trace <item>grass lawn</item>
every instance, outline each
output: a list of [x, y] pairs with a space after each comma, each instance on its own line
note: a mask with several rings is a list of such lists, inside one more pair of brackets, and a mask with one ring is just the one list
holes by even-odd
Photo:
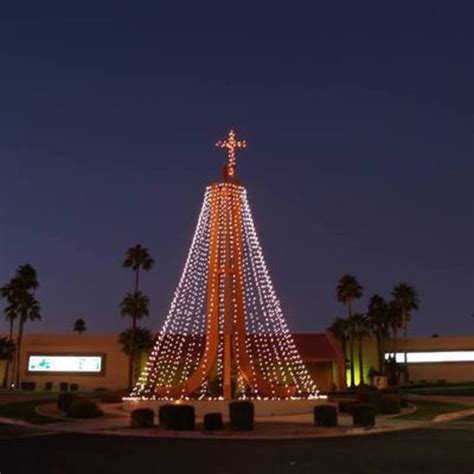
[[469, 408], [468, 406], [458, 403], [443, 402], [428, 400], [418, 400], [414, 401], [410, 401], [418, 408], [414, 413], [399, 416], [394, 419], [421, 421], [429, 421], [438, 415], [448, 413], [465, 410]]
[[1, 405], [0, 406], [0, 417], [5, 417], [23, 420], [35, 424], [43, 424], [59, 421], [54, 419], [40, 415], [35, 412], [35, 407], [40, 404], [47, 402], [53, 401], [55, 400], [46, 400], [32, 400]]

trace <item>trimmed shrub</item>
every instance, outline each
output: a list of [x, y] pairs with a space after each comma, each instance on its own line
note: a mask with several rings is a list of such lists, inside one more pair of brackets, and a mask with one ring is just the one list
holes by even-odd
[[49, 391], [51, 391], [53, 387], [53, 382], [46, 382], [44, 388], [44, 390]]
[[67, 382], [61, 382], [60, 385], [60, 391], [65, 392], [67, 392], [69, 388], [69, 383]]
[[401, 407], [401, 399], [400, 395], [396, 394], [383, 394], [380, 398], [380, 413], [389, 415], [392, 414], [399, 414]]
[[95, 418], [103, 416], [103, 412], [95, 401], [85, 398], [76, 398], [71, 404], [67, 412], [67, 416], [71, 418]]
[[248, 401], [235, 401], [228, 404], [229, 405], [230, 426], [232, 430], [243, 431], [249, 431], [253, 430], [254, 420], [254, 406], [252, 402]]
[[71, 383], [70, 386], [70, 391], [78, 391], [79, 387], [80, 386], [76, 383]]
[[356, 394], [370, 392], [378, 392], [378, 390], [376, 386], [365, 384], [361, 384], [357, 386], [355, 390]]
[[339, 401], [338, 406], [338, 411], [341, 413], [348, 414], [352, 414], [354, 410], [354, 408], [358, 403], [357, 401], [353, 400], [346, 400], [342, 401]]
[[175, 404], [168, 404], [166, 405], [162, 405], [159, 409], [159, 424], [160, 428], [167, 430], [189, 431], [194, 430], [195, 424], [195, 414], [194, 409], [191, 405]]
[[376, 390], [368, 390], [366, 391], [361, 391], [357, 393], [357, 402], [364, 404], [371, 405], [374, 409], [376, 414], [380, 412], [380, 393]]
[[204, 415], [203, 426], [204, 424], [204, 430], [209, 431], [211, 431], [222, 430], [224, 426], [222, 415], [221, 413], [208, 413]]
[[380, 389], [380, 393], [381, 395], [386, 394], [398, 394], [400, 393], [400, 389], [397, 387], [388, 387], [381, 390]]
[[409, 401], [406, 398], [402, 397], [401, 396], [400, 404], [401, 408], [408, 408], [410, 405]]
[[354, 407], [353, 416], [353, 426], [371, 427], [375, 426], [375, 411], [372, 405], [364, 404], [360, 403]]
[[333, 426], [337, 426], [337, 411], [335, 406], [331, 405], [318, 405], [320, 406], [315, 406], [313, 411], [314, 417], [314, 426], [323, 426], [328, 427]]
[[67, 393], [63, 393], [58, 395], [57, 401], [57, 405], [58, 409], [64, 412], [68, 411], [73, 401], [77, 399], [77, 397], [75, 394]]
[[132, 411], [131, 416], [131, 428], [149, 428], [153, 427], [154, 421], [154, 413], [152, 409], [146, 408], [139, 408], [141, 409], [136, 409]]
[[36, 387], [36, 382], [28, 381], [23, 381], [20, 386], [22, 390], [27, 390], [34, 391]]

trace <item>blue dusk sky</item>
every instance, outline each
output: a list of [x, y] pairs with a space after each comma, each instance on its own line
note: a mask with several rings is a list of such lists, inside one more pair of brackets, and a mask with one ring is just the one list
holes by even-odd
[[[91, 333], [118, 332], [130, 323], [119, 316], [118, 304], [126, 291], [132, 288], [132, 273], [120, 267], [125, 249], [138, 242], [149, 248], [157, 264], [143, 279], [143, 289], [151, 298], [151, 315], [143, 325], [159, 331], [181, 272], [207, 184], [218, 177], [226, 156], [212, 145], [233, 126], [249, 147], [238, 156], [238, 175], [246, 185], [260, 239], [286, 317], [292, 331], [320, 331], [346, 310], [335, 300], [335, 286], [342, 273], [354, 273], [364, 287], [364, 296], [354, 307], [363, 312], [372, 293], [388, 296], [394, 285], [403, 280], [417, 287], [421, 309], [413, 315], [412, 335], [462, 335], [474, 333], [474, 314], [473, 10], [472, 1], [436, 1], [287, 3], [193, 2], [193, 6], [161, 6], [177, 2], [5, 2], [0, 15], [0, 282], [7, 282], [19, 265], [30, 261], [39, 272], [43, 321], [28, 324], [28, 332], [70, 332], [75, 318], [84, 317]], [[8, 328], [2, 319], [0, 330]]]

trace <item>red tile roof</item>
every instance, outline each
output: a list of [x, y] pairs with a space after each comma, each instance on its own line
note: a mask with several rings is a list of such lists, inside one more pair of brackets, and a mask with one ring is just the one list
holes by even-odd
[[329, 339], [329, 336], [325, 333], [302, 333], [293, 335], [296, 345], [301, 356], [304, 361], [331, 361], [336, 359], [338, 355], [335, 348]]

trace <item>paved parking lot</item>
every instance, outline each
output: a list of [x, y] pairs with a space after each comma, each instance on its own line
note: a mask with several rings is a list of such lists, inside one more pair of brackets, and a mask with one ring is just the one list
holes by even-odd
[[0, 427], [0, 473], [5, 474], [24, 473], [47, 474], [72, 474], [137, 473], [139, 469], [147, 473], [240, 474], [304, 474], [324, 473], [365, 474], [376, 473], [431, 474], [472, 473], [474, 469], [474, 423], [467, 421], [439, 425], [435, 428], [345, 438], [273, 441], [157, 439], [75, 434], [48, 434], [47, 430], [36, 433], [19, 427]]

